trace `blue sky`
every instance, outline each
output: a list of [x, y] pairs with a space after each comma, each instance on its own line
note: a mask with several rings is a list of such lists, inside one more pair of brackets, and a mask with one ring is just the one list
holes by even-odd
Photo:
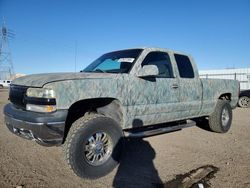
[[100, 0], [84, 1], [85, 0], [77, 1], [21, 0], [0, 0], [0, 17], [5, 17], [8, 27], [14, 31], [16, 35], [10, 42], [12, 53], [15, 72], [28, 74], [46, 72], [67, 72], [75, 70], [75, 45], [77, 42], [77, 71], [85, 67], [96, 58], [106, 52], [119, 49], [144, 46], [160, 47], [167, 48], [191, 54], [195, 59], [199, 69], [214, 69], [234, 67], [237, 68], [250, 67], [250, 0], [209, 0], [205, 1], [195, 0], [176, 0], [172, 1], [164, 0], [124, 0], [104, 1]]

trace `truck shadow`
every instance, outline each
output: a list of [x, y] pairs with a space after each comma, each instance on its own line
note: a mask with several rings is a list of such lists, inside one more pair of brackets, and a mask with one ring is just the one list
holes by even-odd
[[209, 127], [208, 119], [204, 118], [205, 119], [195, 119], [194, 121], [196, 122], [196, 126], [201, 129], [211, 132], [213, 132]]
[[116, 174], [113, 181], [113, 185], [115, 188], [130, 187], [162, 187], [162, 182], [155, 167], [153, 163], [153, 159], [154, 159], [156, 154], [154, 150], [151, 146], [148, 141], [146, 141], [141, 138], [132, 138], [128, 139], [125, 139], [124, 149], [121, 157], [119, 166]]

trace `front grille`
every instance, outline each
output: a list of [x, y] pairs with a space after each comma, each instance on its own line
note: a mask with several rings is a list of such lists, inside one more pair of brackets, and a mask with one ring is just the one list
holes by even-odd
[[17, 106], [23, 108], [25, 108], [25, 98], [26, 92], [28, 88], [29, 87], [23, 86], [11, 85], [10, 87], [9, 98], [12, 103]]

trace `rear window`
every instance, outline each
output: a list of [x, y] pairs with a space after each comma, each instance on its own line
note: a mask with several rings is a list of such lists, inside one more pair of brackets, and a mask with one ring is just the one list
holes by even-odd
[[194, 73], [192, 65], [188, 57], [184, 55], [176, 54], [174, 54], [174, 55], [177, 65], [179, 72], [181, 78], [194, 78]]

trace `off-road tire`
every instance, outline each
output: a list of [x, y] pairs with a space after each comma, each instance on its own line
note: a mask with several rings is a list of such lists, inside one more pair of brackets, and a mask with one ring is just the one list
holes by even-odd
[[[66, 158], [67, 163], [76, 175], [82, 178], [95, 179], [104, 176], [113, 170], [119, 162], [123, 146], [123, 133], [118, 123], [114, 120], [110, 118], [97, 114], [89, 114], [80, 118], [73, 123], [70, 129], [67, 137], [63, 146], [64, 154]], [[85, 150], [86, 143], [91, 136], [100, 132], [105, 132], [109, 137], [112, 141], [112, 150], [111, 154], [104, 163], [96, 166], [90, 164], [86, 156], [86, 148]]]
[[238, 106], [242, 108], [248, 108], [250, 106], [249, 102], [250, 104], [250, 98], [246, 96], [241, 96], [243, 97], [240, 97], [238, 102]]
[[[209, 126], [209, 128], [213, 131], [219, 133], [225, 133], [230, 129], [232, 121], [232, 109], [229, 103], [229, 101], [225, 100], [221, 100], [220, 98], [217, 102], [214, 112], [209, 116], [209, 122], [208, 120]], [[227, 111], [228, 119], [229, 120], [225, 121], [225, 117], [224, 120], [225, 122], [223, 126], [223, 111], [225, 110]]]

